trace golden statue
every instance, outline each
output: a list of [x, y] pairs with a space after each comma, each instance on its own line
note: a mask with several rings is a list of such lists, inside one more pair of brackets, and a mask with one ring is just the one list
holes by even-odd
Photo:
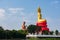
[[42, 16], [40, 6], [38, 9], [38, 22], [45, 21], [47, 20], [43, 19], [42, 20]]

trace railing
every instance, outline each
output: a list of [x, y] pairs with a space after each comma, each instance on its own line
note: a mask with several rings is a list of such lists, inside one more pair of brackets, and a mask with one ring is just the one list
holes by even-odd
[[60, 35], [26, 35], [26, 37], [60, 37]]

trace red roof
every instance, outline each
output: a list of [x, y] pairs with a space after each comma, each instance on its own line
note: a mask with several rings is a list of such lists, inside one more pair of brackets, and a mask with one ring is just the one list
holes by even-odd
[[43, 31], [45, 30], [49, 31], [49, 28], [47, 28], [47, 22], [45, 21], [40, 21], [42, 22], [37, 22], [36, 26], [37, 24], [37, 26], [41, 27], [42, 32]]
[[42, 31], [46, 30], [49, 31], [49, 28], [45, 27], [42, 27]]

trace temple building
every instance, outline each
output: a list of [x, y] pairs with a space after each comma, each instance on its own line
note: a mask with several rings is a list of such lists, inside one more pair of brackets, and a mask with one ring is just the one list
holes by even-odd
[[[41, 29], [35, 29], [40, 31], [36, 32], [39, 34], [40, 32], [42, 34], [43, 31], [49, 31], [49, 28], [47, 26], [47, 20], [42, 18], [42, 17], [40, 6], [37, 11], [38, 11], [37, 15], [38, 14], [36, 26]], [[27, 29], [25, 25], [25, 20], [22, 25], [22, 30], [26, 30]]]
[[47, 31], [49, 31], [49, 28], [47, 28], [47, 20], [42, 18], [41, 10], [39, 6], [38, 11], [38, 19], [36, 25], [37, 27], [41, 27], [40, 33], [41, 32], [46, 30]]

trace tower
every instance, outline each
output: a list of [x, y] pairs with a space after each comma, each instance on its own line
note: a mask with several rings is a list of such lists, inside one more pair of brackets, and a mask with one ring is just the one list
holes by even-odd
[[26, 30], [25, 21], [24, 21], [22, 25], [22, 30]]
[[43, 19], [42, 16], [40, 6], [38, 9], [38, 17], [37, 24], [36, 22], [37, 27], [41, 27], [41, 30], [39, 31], [46, 31], [44, 30], [49, 31], [49, 28], [47, 28], [47, 23], [46, 19]]

